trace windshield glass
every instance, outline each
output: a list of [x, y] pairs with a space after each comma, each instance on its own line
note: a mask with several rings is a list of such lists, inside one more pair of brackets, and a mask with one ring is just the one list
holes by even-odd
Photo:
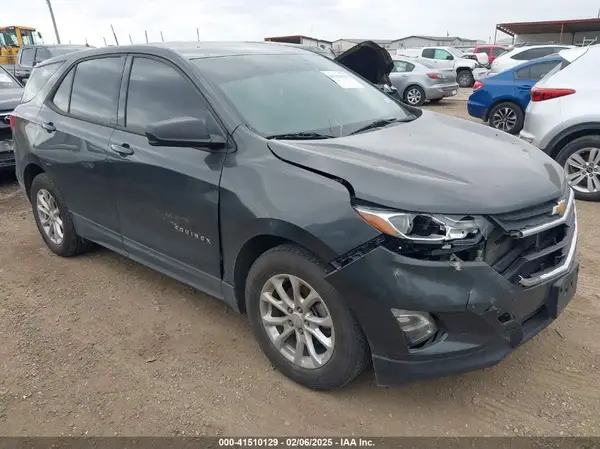
[[31, 30], [25, 30], [21, 29], [21, 34], [23, 42], [23, 45], [33, 45], [37, 42], [35, 42], [33, 34]]
[[18, 46], [18, 42], [16, 34], [14, 29], [6, 29], [0, 32], [0, 40], [2, 41], [2, 45], [7, 46]]
[[403, 120], [414, 117], [406, 109], [375, 87], [329, 59], [307, 52], [303, 54], [248, 55], [197, 59], [192, 61], [199, 69], [202, 76], [217, 87], [236, 110], [247, 125], [258, 133], [267, 136], [297, 133], [318, 133], [336, 137], [347, 135], [373, 121], [392, 118]]
[[21, 86], [9, 75], [6, 72], [3, 68], [0, 68], [0, 89], [9, 89], [20, 88]]

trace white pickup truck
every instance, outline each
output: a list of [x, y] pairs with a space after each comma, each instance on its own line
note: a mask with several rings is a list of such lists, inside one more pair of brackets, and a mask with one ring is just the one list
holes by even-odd
[[[441, 69], [455, 69], [457, 76], [457, 81], [460, 87], [472, 87], [475, 81], [489, 73], [489, 70], [481, 66], [486, 64], [484, 61], [476, 61], [472, 59], [462, 58], [463, 54], [460, 50], [450, 47], [423, 47], [425, 48], [407, 49], [396, 49], [396, 55], [415, 58], [423, 58], [433, 62]], [[481, 55], [477, 54], [478, 60]]]

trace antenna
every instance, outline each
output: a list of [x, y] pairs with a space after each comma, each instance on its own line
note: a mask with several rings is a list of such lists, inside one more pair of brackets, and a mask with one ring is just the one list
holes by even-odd
[[116, 44], [117, 45], [119, 45], [118, 39], [116, 33], [115, 33], [113, 25], [111, 23], [110, 27], [112, 31]]
[[198, 29], [198, 27], [196, 28], [197, 34], [197, 40], [200, 41], [199, 27]]
[[145, 35], [146, 43], [150, 42], [148, 40], [148, 35], [147, 30], [143, 31], [145, 32]]
[[161, 40], [164, 44], [164, 40], [163, 33], [164, 32], [160, 31], [161, 39]]
[[133, 44], [132, 38], [130, 33], [129, 36], [130, 44], [134, 45]]

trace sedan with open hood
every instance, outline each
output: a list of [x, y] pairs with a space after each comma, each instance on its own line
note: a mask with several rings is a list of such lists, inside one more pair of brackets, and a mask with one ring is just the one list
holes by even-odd
[[379, 385], [391, 385], [492, 366], [547, 327], [565, 308], [575, 293], [578, 276], [576, 207], [562, 168], [535, 146], [484, 126], [409, 106], [386, 95], [372, 83], [384, 73], [374, 68], [371, 81], [336, 61], [298, 48], [264, 43], [191, 43], [101, 48], [44, 61], [34, 69], [22, 100], [9, 121], [15, 136], [18, 179], [30, 202], [40, 234], [50, 250], [64, 258], [84, 253], [93, 241], [223, 300], [235, 310], [247, 314], [252, 331], [268, 360], [290, 379], [313, 389], [335, 389], [349, 383], [371, 362]]

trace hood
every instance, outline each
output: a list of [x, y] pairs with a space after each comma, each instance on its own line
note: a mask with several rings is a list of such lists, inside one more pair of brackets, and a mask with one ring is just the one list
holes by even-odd
[[393, 68], [393, 61], [388, 51], [372, 41], [363, 41], [335, 58], [336, 61], [368, 80], [374, 84], [379, 84], [388, 77]]
[[23, 88], [15, 88], [13, 89], [0, 89], [0, 111], [13, 111], [20, 102], [23, 92]]
[[269, 141], [269, 148], [281, 159], [312, 170], [345, 180], [351, 185], [356, 198], [395, 209], [434, 213], [487, 215], [514, 211], [558, 198], [564, 193], [566, 185], [562, 168], [539, 149], [515, 137], [480, 124], [423, 110], [422, 116], [411, 122], [401, 123], [377, 130], [340, 138], [314, 141]]

